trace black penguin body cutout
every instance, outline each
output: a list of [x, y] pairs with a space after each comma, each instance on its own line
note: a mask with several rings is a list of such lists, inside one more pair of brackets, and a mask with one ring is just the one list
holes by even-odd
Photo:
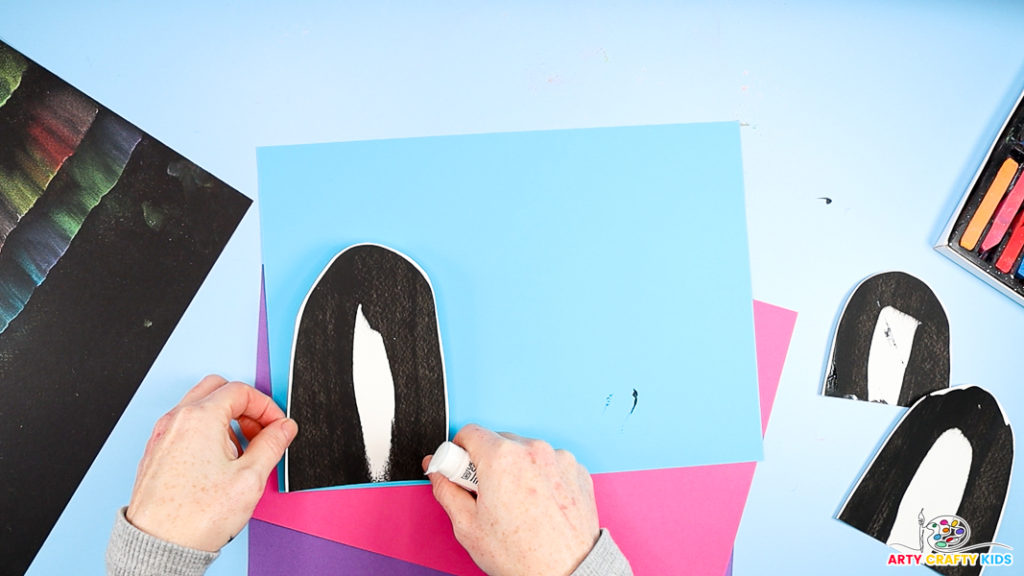
[[[958, 509], [937, 512], [961, 517], [970, 525], [971, 535], [966, 545], [993, 542], [1008, 492], [1013, 459], [1013, 437], [1012, 430], [995, 398], [981, 387], [966, 386], [933, 393], [918, 401], [905, 415], [880, 449], [837, 515], [838, 519], [882, 542], [886, 542], [893, 530], [901, 502], [924, 459], [939, 437], [949, 430], [958, 429], [970, 445], [972, 456], [966, 484]], [[974, 576], [980, 573], [981, 566], [941, 566], [932, 568], [950, 576]], [[986, 553], [987, 549], [976, 549], [971, 552]]]
[[[448, 414], [442, 351], [432, 288], [424, 273], [412, 261], [394, 251], [375, 245], [357, 245], [342, 252], [327, 266], [308, 295], [297, 320], [289, 393], [289, 416], [300, 424], [300, 432], [285, 457], [286, 491], [384, 481], [423, 480], [421, 460], [447, 438]], [[359, 414], [353, 374], [353, 349], [357, 315], [361, 315], [370, 328], [380, 334], [394, 386], [394, 406], [390, 451], [384, 478], [372, 478], [360, 419], [387, 416]]]
[[868, 400], [868, 365], [876, 324], [883, 309], [888, 306], [921, 322], [914, 334], [911, 352], [904, 372], [897, 405], [909, 406], [928, 393], [949, 387], [949, 323], [942, 305], [929, 287], [919, 279], [902, 272], [890, 272], [870, 277], [862, 282], [849, 298], [840, 318], [833, 343], [823, 393], [830, 396]]

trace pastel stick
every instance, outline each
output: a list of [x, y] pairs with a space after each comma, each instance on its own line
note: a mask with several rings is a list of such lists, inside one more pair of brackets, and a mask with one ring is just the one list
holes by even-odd
[[1021, 206], [1024, 201], [1024, 179], [1018, 179], [1010, 192], [1000, 204], [990, 228], [982, 241], [981, 248], [983, 252], [989, 250], [1001, 242]]
[[999, 257], [995, 265], [998, 270], [1004, 273], [1009, 273], [1018, 257], [1024, 245], [1024, 214], [1018, 214], [1013, 223], [1010, 238]]
[[959, 243], [962, 248], [974, 251], [982, 234], [1003, 197], [1019, 167], [1018, 163], [1011, 158], [1006, 158], [986, 192], [963, 234]]

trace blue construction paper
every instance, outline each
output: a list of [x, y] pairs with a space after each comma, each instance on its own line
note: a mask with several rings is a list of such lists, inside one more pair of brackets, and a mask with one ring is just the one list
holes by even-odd
[[572, 452], [594, 473], [756, 460], [762, 456], [739, 131], [735, 122], [417, 138], [261, 148], [257, 153], [272, 376], [276, 400], [284, 405], [296, 314], [307, 291], [333, 255], [351, 244], [370, 242], [386, 245], [411, 257], [427, 272], [435, 291], [445, 358], [452, 434], [468, 422], [545, 439]]

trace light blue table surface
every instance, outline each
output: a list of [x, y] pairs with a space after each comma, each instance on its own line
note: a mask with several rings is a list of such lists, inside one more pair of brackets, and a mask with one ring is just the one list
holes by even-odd
[[[999, 398], [1012, 423], [1024, 422], [1015, 330], [1024, 327], [1024, 309], [968, 274], [931, 248], [1024, 84], [1024, 53], [1018, 48], [1024, 24], [1024, 5], [1014, 1], [794, 2], [654, 3], [379, 3], [363, 8], [334, 2], [250, 3], [5, 2], [0, 7], [0, 38], [250, 196], [256, 196], [256, 146], [488, 132], [733, 120], [741, 121], [753, 295], [800, 313], [757, 472], [736, 544], [735, 574], [883, 574], [887, 548], [831, 518], [860, 472], [901, 413], [899, 408], [822, 398], [818, 393], [832, 327], [845, 296], [866, 275], [885, 270], [905, 270], [930, 284], [946, 307], [951, 327], [951, 381], [983, 385]], [[102, 574], [102, 556], [115, 508], [126, 503], [150, 426], [203, 374], [216, 371], [237, 379], [253, 380], [259, 276], [258, 217], [251, 210], [156, 364], [32, 567], [31, 574]], [[246, 560], [245, 537], [228, 546], [211, 574], [243, 574]], [[1024, 518], [1005, 514], [997, 540], [1024, 547]], [[1007, 511], [1024, 510], [1024, 490], [1011, 488]], [[901, 573], [930, 574], [924, 567]]]

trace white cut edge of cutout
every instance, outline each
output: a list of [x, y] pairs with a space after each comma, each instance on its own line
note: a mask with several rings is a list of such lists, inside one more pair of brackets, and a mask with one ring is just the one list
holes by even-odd
[[877, 316], [868, 353], [867, 364], [867, 401], [879, 401], [892, 405], [898, 405], [917, 330], [922, 325], [921, 321], [891, 305], [885, 305]]
[[[879, 455], [903, 422], [919, 403], [931, 396], [941, 396], [956, 390], [965, 390], [971, 388], [980, 388], [992, 397], [1006, 425], [1010, 428], [1012, 456], [1016, 456], [1016, 439], [1010, 422], [998, 398], [986, 389], [978, 385], [966, 384], [935, 391], [922, 397], [906, 410], [899, 420], [876, 450], [871, 460], [861, 471], [856, 482], [847, 494], [840, 509], [835, 513], [834, 518], [838, 520], [845, 510], [852, 496], [858, 489], [866, 474], [873, 466]], [[1003, 499], [1002, 507], [995, 527], [994, 534], [998, 534], [1005, 512], [1006, 503], [1009, 498], [1013, 475], [1013, 464], [1011, 460], [1010, 473], [1007, 479], [1007, 492]]]
[[[830, 396], [826, 394], [827, 379], [834, 361], [835, 351], [839, 325], [844, 317], [852, 297], [863, 284], [875, 277], [893, 273], [902, 273], [917, 279], [929, 287], [939, 304], [942, 311], [948, 322], [948, 316], [946, 309], [941, 300], [931, 287], [917, 276], [908, 272], [901, 270], [889, 270], [872, 274], [860, 280], [847, 295], [838, 314], [833, 320], [831, 330], [832, 336], [829, 347], [829, 352], [825, 363], [819, 391], [820, 396], [843, 399], [848, 399], [843, 397]], [[862, 398], [857, 401], [867, 401]], [[947, 383], [947, 387], [951, 384]]]
[[[323, 268], [310, 287], [299, 308], [294, 325], [293, 338], [290, 356], [286, 412], [287, 417], [291, 418], [291, 399], [294, 363], [296, 346], [301, 319], [309, 298], [324, 276], [333, 265], [337, 259], [350, 250], [367, 246], [377, 247], [393, 253], [405, 259], [418, 271], [427, 282], [434, 305], [435, 318], [438, 340], [438, 349], [441, 361], [441, 374], [444, 391], [445, 417], [445, 437], [447, 438], [450, 425], [450, 416], [447, 383], [447, 376], [436, 294], [429, 276], [425, 271], [416, 261], [399, 251], [381, 244], [368, 242], [350, 245], [336, 254]], [[283, 492], [289, 492], [289, 452], [286, 448], [283, 460], [284, 473]], [[393, 484], [389, 482], [381, 485]], [[406, 482], [402, 481], [395, 484]]]

